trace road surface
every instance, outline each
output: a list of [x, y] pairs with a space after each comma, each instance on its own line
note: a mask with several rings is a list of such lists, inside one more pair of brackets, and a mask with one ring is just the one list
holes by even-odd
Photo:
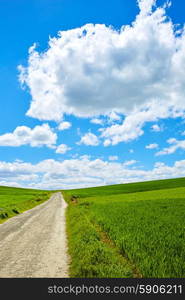
[[67, 254], [67, 244], [65, 226], [65, 210], [67, 205], [62, 196], [61, 193], [54, 193], [49, 200], [36, 207], [10, 219], [4, 223], [0, 225], [0, 277], [9, 277], [13, 278], [22, 277], [34, 277], [61, 278], [68, 277], [68, 272], [69, 258]]

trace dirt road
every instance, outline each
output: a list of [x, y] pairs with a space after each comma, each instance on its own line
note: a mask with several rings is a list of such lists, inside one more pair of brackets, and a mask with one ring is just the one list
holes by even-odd
[[65, 227], [65, 210], [67, 205], [62, 196], [61, 193], [56, 193], [46, 202], [34, 208], [8, 220], [8, 221], [0, 225], [0, 277], [49, 277], [60, 278], [68, 277], [68, 267], [69, 259], [67, 253], [67, 245]]

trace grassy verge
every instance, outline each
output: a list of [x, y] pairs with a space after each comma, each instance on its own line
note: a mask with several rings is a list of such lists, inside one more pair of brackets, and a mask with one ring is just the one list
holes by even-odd
[[[135, 192], [132, 184], [126, 186], [126, 192], [123, 186], [113, 186], [110, 193], [105, 192], [106, 187], [100, 188], [96, 188], [66, 191], [63, 192], [65, 198], [69, 203], [67, 214], [67, 226], [69, 241], [69, 249], [72, 260], [70, 273], [72, 277], [164, 277], [185, 277], [185, 247], [184, 243], [185, 235], [185, 194], [184, 179], [177, 179], [172, 183], [179, 187], [166, 189], [166, 181], [163, 179], [164, 185], [160, 182], [160, 189], [154, 189], [154, 182], [152, 191], [140, 191], [145, 187], [143, 182], [139, 192], [139, 182], [135, 187], [137, 192]], [[86, 196], [89, 190], [89, 197]]]
[[29, 189], [14, 188], [8, 187], [0, 187], [0, 223], [2, 223], [8, 219], [22, 212], [32, 208], [37, 205], [42, 203], [48, 199], [49, 199], [51, 193], [52, 192], [39, 190]]
[[68, 207], [67, 222], [67, 229], [69, 241], [69, 251], [72, 258], [70, 269], [70, 277], [89, 277], [87, 278], [95, 277], [132, 277], [133, 275], [132, 268], [127, 260], [122, 257], [115, 247], [108, 245], [104, 241], [99, 230], [97, 230], [96, 226], [88, 217], [87, 211], [87, 207], [82, 205], [77, 205], [73, 204]]

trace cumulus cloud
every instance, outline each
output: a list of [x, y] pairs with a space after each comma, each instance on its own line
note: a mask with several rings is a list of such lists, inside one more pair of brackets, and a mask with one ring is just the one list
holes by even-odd
[[146, 145], [146, 147], [144, 148], [149, 149], [154, 149], [158, 148], [158, 144], [157, 143], [153, 143], [153, 144]]
[[112, 111], [108, 116], [109, 120], [107, 121], [110, 123], [117, 121], [120, 121], [121, 119], [120, 115], [117, 115], [119, 114], [114, 111]]
[[185, 150], [185, 140], [178, 140], [174, 138], [170, 138], [167, 142], [172, 146], [167, 147], [160, 151], [156, 153], [156, 156], [163, 155], [173, 154], [174, 153], [179, 149]]
[[67, 121], [64, 121], [60, 123], [58, 127], [58, 130], [62, 130], [60, 131], [66, 130], [70, 128], [71, 128], [71, 123]]
[[26, 126], [19, 126], [11, 133], [6, 133], [0, 136], [0, 146], [9, 146], [16, 147], [24, 145], [29, 145], [32, 147], [37, 147], [46, 146], [52, 148], [56, 144], [57, 136], [49, 126], [48, 124], [44, 124], [36, 126], [32, 129]]
[[[126, 162], [120, 163], [112, 161], [106, 161], [99, 159], [92, 160], [86, 156], [78, 159], [59, 161], [52, 159], [44, 160], [34, 164], [22, 162], [6, 162], [0, 161], [0, 184], [7, 185], [12, 185], [35, 188], [48, 189], [63, 189], [85, 187], [103, 185], [120, 183], [133, 182], [156, 179], [181, 177], [185, 176], [185, 160], [177, 161], [171, 166], [169, 166], [161, 162], [156, 163], [151, 170], [143, 170], [129, 167], [136, 162]], [[30, 182], [28, 180], [30, 176]]]
[[148, 15], [151, 14], [152, 10], [152, 7], [155, 5], [156, 1], [157, 0], [137, 0], [140, 10], [140, 16], [143, 17]]
[[102, 125], [103, 124], [103, 120], [102, 119], [95, 118], [91, 119], [90, 123], [91, 122], [93, 124]]
[[105, 147], [112, 145], [111, 144], [111, 140], [110, 139], [106, 139], [103, 144]]
[[122, 164], [125, 166], [130, 166], [138, 162], [135, 160], [128, 160], [130, 161], [126, 161]]
[[163, 118], [168, 116], [168, 112], [167, 112], [165, 107], [163, 106], [158, 107], [158, 103], [154, 102], [149, 105], [146, 105], [145, 109], [144, 109], [140, 111], [135, 111], [127, 116], [124, 120], [122, 124], [114, 124], [111, 126], [107, 128], [102, 129], [101, 132], [101, 137], [105, 138], [104, 144], [105, 146], [109, 146], [110, 144], [115, 145], [119, 143], [120, 142], [128, 142], [136, 139], [144, 134], [144, 130], [142, 129], [145, 123], [151, 121], [156, 121], [159, 117]]
[[78, 144], [83, 144], [89, 146], [97, 146], [99, 145], [99, 141], [97, 136], [94, 134], [90, 132], [86, 133], [83, 137], [82, 135], [80, 142], [79, 140]]
[[162, 130], [162, 128], [157, 124], [155, 124], [151, 126], [152, 131], [157, 132], [163, 131]]
[[57, 146], [56, 151], [56, 153], [60, 154], [64, 154], [68, 151], [72, 149], [65, 144], [59, 144], [61, 145]]
[[[83, 27], [59, 32], [58, 36], [49, 40], [48, 50], [39, 54], [34, 45], [29, 49], [29, 58], [27, 67], [20, 66], [20, 82], [28, 86], [32, 99], [27, 115], [44, 120], [53, 120], [60, 121], [66, 113], [81, 117], [89, 117], [93, 118], [99, 115], [109, 115], [114, 112], [124, 115], [125, 119], [121, 125], [117, 124], [105, 129], [103, 136], [106, 140], [104, 144], [108, 145], [135, 139], [143, 134], [143, 128], [146, 122], [153, 121], [163, 118], [180, 116], [184, 115], [185, 105], [184, 99], [185, 71], [185, 30], [178, 31], [166, 13], [166, 6], [157, 8], [155, 0], [138, 0], [140, 11], [134, 22], [130, 25], [125, 25], [119, 30], [100, 24], [88, 24]], [[135, 123], [129, 131], [129, 120]], [[134, 115], [141, 118], [134, 122]], [[156, 113], [162, 108], [162, 112]]]

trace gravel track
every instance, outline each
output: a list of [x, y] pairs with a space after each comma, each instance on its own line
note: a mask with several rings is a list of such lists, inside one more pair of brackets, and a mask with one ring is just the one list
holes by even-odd
[[49, 200], [17, 216], [12, 218], [0, 225], [0, 277], [16, 278], [20, 277], [25, 278], [37, 277], [54, 278], [63, 278], [68, 277], [69, 258], [67, 252], [66, 226], [65, 221], [65, 212], [67, 205], [62, 196], [61, 193], [54, 193]]

